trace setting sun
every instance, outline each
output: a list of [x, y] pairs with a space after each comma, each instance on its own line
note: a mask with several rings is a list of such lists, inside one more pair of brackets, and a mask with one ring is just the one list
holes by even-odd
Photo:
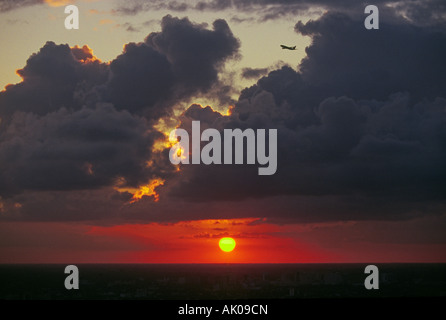
[[219, 244], [220, 249], [225, 252], [229, 252], [233, 251], [236, 245], [236, 243], [234, 239], [229, 237], [225, 237], [220, 239]]

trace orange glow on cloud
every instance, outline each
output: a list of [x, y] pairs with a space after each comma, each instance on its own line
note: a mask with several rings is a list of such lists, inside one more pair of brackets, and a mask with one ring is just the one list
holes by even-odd
[[[24, 77], [21, 73], [22, 69], [16, 69], [15, 72], [15, 74], [21, 78], [23, 82], [24, 78]], [[11, 86], [14, 84], [9, 84], [5, 86], [5, 90], [9, 87], [7, 86]]]
[[92, 49], [87, 45], [82, 45], [84, 46], [80, 47], [77, 45], [73, 46], [75, 47], [71, 47], [71, 50], [73, 54], [77, 60], [83, 63], [92, 63], [97, 61], [97, 62], [101, 63], [101, 60], [97, 58], [94, 54]]
[[[71, 4], [73, 4], [77, 1], [75, 0], [44, 0], [44, 2], [48, 5], [52, 7], [56, 7], [65, 6]], [[94, 2], [99, 1], [101, 0], [83, 0], [83, 2]]]
[[73, 0], [44, 0], [45, 3], [52, 7], [57, 7], [66, 5], [70, 4], [74, 2]]
[[[185, 149], [178, 143], [176, 143], [176, 144], [172, 146], [174, 153], [173, 157], [175, 160], [180, 159], [178, 160], [183, 160], [187, 158], [186, 156]], [[178, 166], [177, 168], [179, 168]]]
[[223, 115], [227, 116], [230, 116], [232, 114], [235, 107], [234, 105], [230, 105], [227, 110], [225, 114]]
[[153, 196], [156, 203], [159, 199], [159, 194], [155, 192], [156, 187], [157, 187], [164, 184], [165, 180], [161, 179], [154, 179], [156, 180], [151, 180], [149, 184], [140, 187], [140, 189], [136, 192], [135, 192], [131, 201], [131, 203], [135, 202], [139, 200], [144, 196]]
[[129, 202], [132, 203], [139, 201], [142, 197], [147, 196], [152, 196], [156, 203], [159, 199], [159, 195], [155, 189], [159, 186], [164, 184], [165, 180], [161, 179], [156, 179], [150, 180], [148, 184], [146, 185], [139, 186], [139, 188], [122, 187], [123, 184], [125, 184], [125, 180], [122, 178], [117, 180], [117, 186], [115, 186], [115, 190], [122, 192], [127, 192], [132, 194], [133, 196]]
[[[75, 45], [74, 47], [70, 47], [71, 51], [74, 56], [79, 62], [86, 63], [102, 63], [102, 61], [95, 56], [92, 49], [87, 45], [83, 45], [82, 47]], [[19, 83], [23, 82], [25, 79], [23, 73], [22, 75], [23, 69], [15, 69], [15, 74], [21, 78], [20, 82]], [[4, 92], [8, 90], [8, 88], [14, 86], [14, 84], [7, 84], [0, 92]]]
[[155, 126], [157, 130], [164, 134], [164, 138], [156, 140], [153, 146], [153, 152], [162, 151], [166, 149], [169, 149], [178, 143], [178, 141], [173, 139], [170, 139], [170, 131], [174, 129], [167, 129], [163, 124], [159, 124]]

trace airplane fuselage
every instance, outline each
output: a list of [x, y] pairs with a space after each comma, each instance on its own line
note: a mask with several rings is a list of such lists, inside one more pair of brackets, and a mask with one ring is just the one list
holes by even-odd
[[292, 47], [287, 46], [283, 45], [281, 45], [282, 50], [283, 49], [292, 50], [296, 50], [296, 46]]

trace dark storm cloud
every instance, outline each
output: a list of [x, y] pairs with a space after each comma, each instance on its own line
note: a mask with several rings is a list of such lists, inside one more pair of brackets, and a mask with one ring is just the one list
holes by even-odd
[[[446, 37], [444, 32], [428, 28], [382, 24], [376, 33], [365, 31], [365, 27], [346, 15], [334, 13], [325, 15], [316, 21], [296, 25], [297, 32], [312, 36], [313, 42], [307, 49], [307, 56], [302, 62], [298, 72], [288, 67], [273, 71], [253, 86], [244, 90], [230, 116], [217, 115], [193, 105], [184, 115], [181, 126], [188, 129], [192, 120], [201, 120], [205, 127], [224, 128], [278, 128], [278, 171], [273, 176], [256, 176], [257, 166], [182, 166], [182, 177], [169, 187], [172, 195], [195, 201], [207, 201], [211, 199], [231, 200], [269, 197], [273, 195], [285, 197], [280, 206], [270, 208], [269, 218], [305, 221], [317, 221], [343, 219], [397, 219], [414, 215], [441, 213], [445, 206], [446, 156], [446, 59]], [[261, 213], [266, 209], [252, 205]], [[207, 186], [206, 181], [212, 181], [212, 187]]]
[[376, 32], [369, 32], [363, 26], [363, 21], [355, 21], [344, 15], [339, 13], [326, 15], [317, 21], [311, 21], [306, 24], [300, 22], [296, 24], [295, 29], [299, 34], [312, 36], [313, 44], [306, 49], [307, 56], [300, 65], [300, 69], [304, 78], [308, 83], [323, 88], [335, 95], [346, 94], [355, 98], [378, 99], [385, 99], [390, 93], [402, 91], [410, 92], [414, 98], [434, 98], [439, 95], [444, 95], [446, 83], [446, 65], [443, 60], [446, 53], [446, 33], [405, 24], [395, 25], [381, 23], [380, 30]]
[[192, 120], [201, 120], [202, 128], [213, 127], [221, 131], [226, 128], [278, 128], [278, 172], [272, 176], [257, 176], [257, 166], [238, 165], [182, 166], [178, 178], [167, 181], [165, 190], [174, 198], [189, 200], [197, 218], [205, 218], [209, 208], [202, 210], [195, 203], [213, 203], [217, 200], [232, 202], [237, 208], [236, 212], [227, 213], [228, 208], [212, 208], [226, 217], [267, 216], [270, 220], [308, 222], [315, 221], [377, 219], [397, 220], [420, 215], [442, 213], [445, 207], [446, 155], [446, 97], [445, 56], [446, 40], [444, 31], [426, 27], [382, 23], [377, 33], [366, 31], [362, 22], [340, 13], [329, 13], [315, 21], [296, 24], [296, 31], [312, 37], [312, 44], [306, 49], [307, 55], [299, 67], [299, 73], [287, 66], [271, 72], [254, 86], [244, 89], [229, 117], [195, 105], [183, 114], [181, 127], [190, 130]]
[[[441, 28], [398, 21], [380, 23], [380, 30], [366, 31], [362, 19], [353, 19], [349, 14], [327, 13], [315, 21], [296, 24], [295, 31], [313, 38], [312, 44], [306, 49], [307, 56], [296, 70], [286, 66], [270, 72], [253, 86], [243, 90], [229, 116], [194, 104], [180, 116], [181, 127], [190, 131], [192, 120], [200, 120], [202, 128], [278, 129], [278, 170], [273, 176], [258, 176], [257, 165], [182, 165], [180, 171], [173, 172], [168, 159], [168, 149], [154, 154], [150, 149], [160, 133], [152, 127], [156, 120], [170, 114], [174, 104], [217, 92], [222, 83], [221, 75], [225, 60], [237, 56], [239, 44], [224, 21], [217, 19], [212, 29], [168, 16], [163, 19], [162, 31], [148, 36], [144, 42], [128, 44], [123, 53], [108, 65], [84, 61], [93, 60], [88, 50], [59, 47], [51, 43], [30, 59], [22, 70], [24, 81], [0, 94], [1, 131], [0, 136], [0, 216], [13, 219], [56, 220], [82, 220], [118, 217], [131, 220], [162, 221], [247, 217], [262, 217], [283, 222], [302, 222], [373, 219], [398, 220], [426, 214], [442, 214], [446, 206], [444, 193], [446, 177], [446, 89], [445, 32]], [[130, 205], [130, 193], [113, 190], [114, 181], [122, 176], [130, 187], [145, 183], [154, 176], [167, 180], [158, 190], [161, 199], [156, 204], [148, 196]], [[44, 92], [58, 98], [59, 106], [45, 105], [31, 87], [41, 85]], [[45, 60], [48, 56], [64, 70], [66, 75], [57, 75]], [[36, 112], [31, 108], [34, 93]]]
[[402, 1], [397, 3], [395, 7], [396, 10], [404, 14], [406, 18], [414, 24], [425, 26], [433, 25], [436, 26], [446, 26], [446, 3], [441, 0], [418, 0], [416, 1]]
[[[168, 152], [151, 152], [155, 142], [165, 137], [153, 126], [159, 118], [171, 113], [172, 107], [197, 95], [216, 91], [221, 83], [219, 75], [227, 59], [237, 56], [239, 43], [224, 20], [216, 20], [211, 31], [204, 25], [194, 24], [187, 19], [179, 19], [167, 15], [162, 21], [162, 31], [149, 35], [144, 42], [127, 44], [122, 54], [108, 64], [99, 61], [88, 46], [72, 47], [48, 42], [36, 53], [31, 56], [24, 67], [17, 72], [24, 79], [18, 84], [8, 86], [0, 94], [0, 201], [25, 192], [88, 190], [101, 188], [126, 187], [136, 188], [147, 183], [153, 178], [167, 178], [174, 169], [168, 160]], [[129, 192], [117, 194], [114, 201], [129, 201]], [[23, 202], [22, 212], [30, 206]], [[66, 201], [70, 204], [70, 196], [65, 196]]]
[[179, 100], [186, 100], [199, 93], [204, 94], [222, 84], [219, 80], [219, 75], [227, 59], [236, 57], [240, 45], [224, 20], [216, 20], [213, 25], [213, 30], [209, 30], [203, 25], [194, 24], [186, 18], [180, 19], [167, 16], [162, 19], [162, 31], [150, 34], [144, 42], [127, 44], [123, 53], [108, 65], [95, 59], [90, 49], [85, 46], [81, 48], [47, 42], [40, 50], [29, 58], [24, 68], [16, 72], [24, 79], [20, 83], [8, 86], [6, 91], [0, 93], [0, 116], [7, 117], [17, 111], [31, 112], [41, 115], [58, 110], [62, 106], [72, 109], [80, 109], [84, 104], [92, 105], [96, 102], [100, 101], [113, 103], [117, 109], [145, 115], [155, 120], [169, 112], [169, 107]]
[[103, 83], [108, 79], [108, 67], [104, 64], [97, 60], [85, 62], [93, 57], [88, 47], [70, 49], [69, 45], [57, 45], [53, 42], [47, 42], [38, 52], [30, 56], [24, 68], [17, 70], [17, 74], [21, 76], [23, 81], [14, 85], [8, 85], [6, 90], [0, 94], [0, 116], [7, 117], [17, 111], [31, 112], [41, 115], [58, 110], [62, 106], [79, 109], [84, 101], [78, 101], [75, 96], [86, 88], [90, 88]]
[[226, 60], [237, 56], [240, 43], [233, 35], [225, 20], [216, 20], [213, 24], [213, 30], [209, 30], [203, 25], [195, 25], [186, 18], [182, 19], [165, 16], [161, 21], [162, 31], [150, 34], [143, 43], [129, 43], [122, 54], [109, 65], [113, 75], [109, 87], [111, 101], [119, 108], [123, 108], [136, 112], [145, 109], [145, 115], [154, 118], [158, 118], [167, 113], [166, 105], [171, 105], [180, 100], [184, 101], [197, 94], [205, 94], [218, 85], [220, 88], [222, 84], [219, 80], [219, 74], [222, 70]]
[[169, 111], [158, 103], [170, 96], [172, 92], [174, 84], [174, 75], [167, 57], [154, 49], [142, 43], [137, 44], [131, 43], [126, 45], [123, 53], [110, 63], [110, 69], [113, 75], [108, 87], [110, 99], [118, 108], [140, 113], [144, 109], [150, 109], [144, 114], [153, 118], [157, 118]]
[[154, 172], [154, 168], [147, 167], [146, 160], [151, 158], [151, 147], [156, 139], [162, 135], [150, 128], [146, 119], [135, 117], [125, 111], [118, 112], [110, 105], [99, 105], [94, 109], [84, 108], [73, 113], [63, 109], [42, 117], [27, 113], [16, 113], [3, 133], [0, 145], [0, 182], [0, 193], [6, 195], [18, 188], [25, 190], [64, 190], [96, 188], [115, 184], [116, 179], [123, 177], [126, 185], [135, 187], [146, 182]]
[[213, 30], [208, 30], [202, 26], [192, 24], [187, 18], [183, 19], [178, 19], [167, 16], [162, 19], [162, 32], [158, 33], [151, 33], [146, 40], [147, 44], [165, 55], [171, 64], [176, 77], [181, 84], [183, 90], [187, 92], [199, 90], [205, 91], [211, 87], [218, 79], [218, 74], [227, 59], [236, 56], [240, 45], [238, 40], [234, 37], [226, 21], [221, 19], [214, 21], [213, 26]]

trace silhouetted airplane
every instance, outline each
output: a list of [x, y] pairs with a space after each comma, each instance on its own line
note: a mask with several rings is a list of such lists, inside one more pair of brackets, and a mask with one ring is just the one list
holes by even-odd
[[280, 45], [282, 49], [295, 50], [296, 50], [296, 46], [292, 47], [287, 46], [283, 45]]

